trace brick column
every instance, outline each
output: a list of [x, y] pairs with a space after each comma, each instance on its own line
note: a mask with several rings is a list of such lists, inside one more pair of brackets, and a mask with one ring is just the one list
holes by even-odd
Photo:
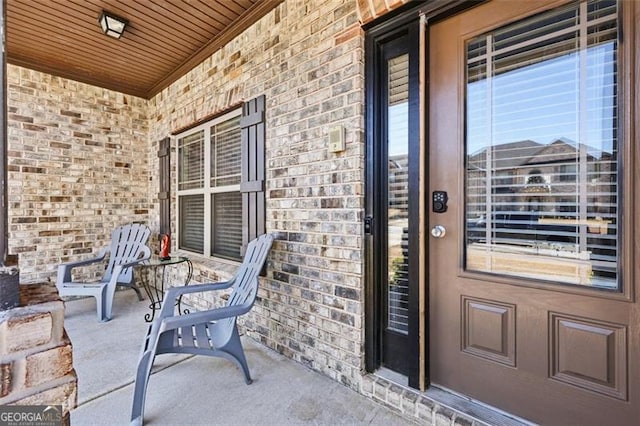
[[66, 424], [68, 423], [69, 411], [77, 405], [77, 378], [72, 362], [72, 345], [64, 329], [64, 304], [54, 286], [43, 284], [20, 285], [20, 306], [0, 313], [0, 405], [10, 404], [23, 405], [62, 405]]
[[359, 20], [361, 24], [365, 24], [379, 17], [400, 6], [409, 2], [411, 0], [353, 0], [356, 1]]

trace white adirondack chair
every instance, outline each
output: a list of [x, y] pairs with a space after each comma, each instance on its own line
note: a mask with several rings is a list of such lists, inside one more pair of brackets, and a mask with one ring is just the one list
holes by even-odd
[[[143, 420], [146, 391], [152, 365], [157, 354], [172, 353], [184, 353], [220, 357], [227, 359], [240, 368], [248, 385], [252, 382], [236, 324], [237, 317], [246, 313], [251, 309], [255, 301], [258, 289], [258, 278], [271, 247], [274, 237], [270, 234], [264, 234], [248, 244], [243, 262], [230, 281], [171, 288], [166, 292], [159, 316], [152, 322], [144, 342], [136, 374], [131, 420], [131, 425], [142, 425]], [[226, 306], [177, 316], [174, 310], [176, 300], [184, 294], [221, 290], [232, 288], [232, 292], [228, 298]]]
[[[98, 320], [103, 322], [111, 319], [113, 299], [117, 285], [130, 287], [137, 293], [139, 300], [143, 300], [143, 296], [135, 284], [133, 278], [133, 266], [142, 261], [150, 258], [151, 252], [146, 244], [150, 234], [150, 230], [147, 226], [140, 224], [127, 224], [116, 228], [112, 233], [110, 246], [104, 248], [93, 258], [59, 265], [56, 283], [60, 296], [75, 296], [88, 295], [96, 298]], [[72, 280], [72, 269], [78, 267], [104, 261], [108, 253], [109, 255], [108, 262], [102, 279], [97, 282], [77, 282]]]

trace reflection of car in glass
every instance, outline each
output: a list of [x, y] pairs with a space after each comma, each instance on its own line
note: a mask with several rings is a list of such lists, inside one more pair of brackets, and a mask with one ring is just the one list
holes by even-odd
[[[538, 212], [531, 212], [499, 212], [493, 214], [491, 227], [493, 231], [490, 236], [492, 244], [509, 244], [524, 245], [536, 242], [556, 242], [568, 244], [577, 244], [578, 225], [556, 223], [540, 220], [546, 217]], [[467, 238], [469, 242], [484, 242], [487, 238], [486, 230], [487, 222], [486, 217], [482, 216], [467, 221]]]
[[488, 236], [486, 215], [468, 219], [466, 223], [467, 244], [477, 249], [487, 245], [498, 252], [520, 252], [524, 250], [539, 255], [590, 261], [595, 275], [602, 279], [615, 279], [617, 272], [618, 231], [616, 221], [599, 217], [591, 218], [578, 222], [576, 218], [552, 216], [543, 212], [495, 212], [492, 217]]
[[[615, 223], [599, 218], [589, 219], [578, 225], [575, 218], [563, 218], [535, 211], [525, 212], [512, 212], [497, 212], [493, 214], [489, 239], [491, 245], [543, 247], [566, 252], [573, 252], [580, 251], [579, 242], [581, 228], [584, 228], [586, 239], [586, 250], [591, 260], [611, 261], [616, 258], [617, 244]], [[468, 219], [466, 225], [467, 244], [487, 243], [487, 221], [485, 215], [476, 218]]]

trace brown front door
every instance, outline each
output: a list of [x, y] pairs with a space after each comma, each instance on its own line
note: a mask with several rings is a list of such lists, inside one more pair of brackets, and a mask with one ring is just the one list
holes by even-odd
[[639, 122], [634, 94], [635, 45], [635, 2], [595, 1], [574, 2], [494, 0], [429, 26], [429, 229], [433, 229], [429, 247], [430, 384], [455, 391], [534, 422], [563, 425], [631, 425], [640, 423], [640, 319], [637, 257], [638, 187], [638, 145], [633, 124]]

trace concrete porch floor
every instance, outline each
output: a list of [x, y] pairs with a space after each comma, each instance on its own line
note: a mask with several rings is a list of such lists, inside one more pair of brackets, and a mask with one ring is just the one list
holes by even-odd
[[[317, 425], [412, 425], [416, 423], [374, 402], [336, 382], [272, 351], [249, 338], [243, 337], [243, 343], [254, 383], [246, 386], [240, 371], [227, 360], [208, 357], [170, 354], [157, 356], [148, 389], [145, 413], [145, 425]], [[129, 423], [133, 389], [133, 380], [142, 341], [148, 326], [143, 317], [149, 311], [147, 300], [139, 302], [132, 291], [118, 291], [114, 303], [114, 318], [105, 324], [97, 322], [94, 298], [79, 299], [66, 302], [65, 328], [73, 344], [73, 362], [78, 378], [78, 407], [71, 412], [72, 426], [97, 425], [125, 425]]]

